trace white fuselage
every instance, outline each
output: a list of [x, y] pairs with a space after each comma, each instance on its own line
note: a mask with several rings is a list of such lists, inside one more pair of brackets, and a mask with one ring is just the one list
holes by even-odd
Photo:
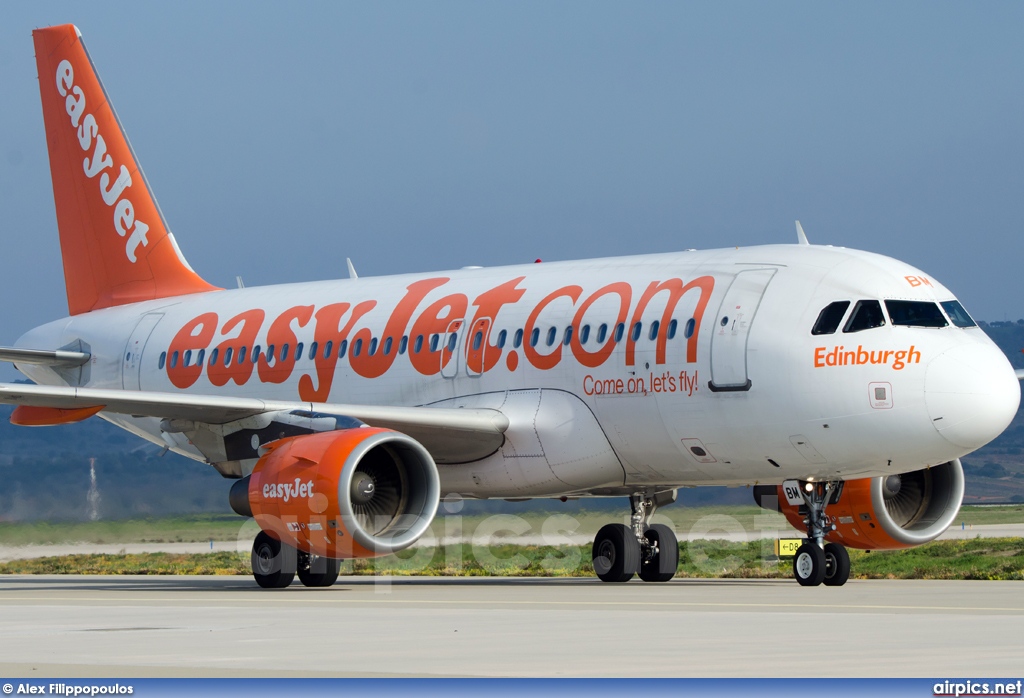
[[[94, 311], [44, 325], [22, 336], [18, 346], [59, 348], [78, 342], [93, 355], [81, 378], [83, 386], [347, 404], [489, 406], [518, 415], [504, 448], [479, 462], [441, 465], [442, 489], [481, 497], [547, 496], [613, 493], [668, 486], [775, 483], [791, 478], [849, 479], [910, 471], [963, 456], [1003, 431], [1019, 405], [1019, 383], [1003, 354], [978, 327], [923, 327], [886, 324], [861, 331], [811, 335], [820, 312], [832, 302], [863, 300], [952, 301], [952, 293], [917, 269], [881, 255], [821, 246], [780, 245], [308, 283], [202, 293]], [[180, 435], [162, 434], [158, 419], [108, 416], [109, 420], [192, 457], [203, 457]], [[66, 381], [46, 367], [23, 366], [24, 372], [39, 383], [62, 384]]]

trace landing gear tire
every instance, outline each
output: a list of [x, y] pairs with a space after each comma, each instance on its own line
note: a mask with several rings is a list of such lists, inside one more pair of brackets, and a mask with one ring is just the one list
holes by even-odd
[[262, 531], [256, 536], [251, 555], [251, 566], [255, 580], [261, 588], [283, 588], [289, 586], [294, 578], [296, 570], [296, 550]]
[[297, 562], [297, 575], [301, 583], [307, 587], [329, 587], [335, 583], [340, 573], [341, 561], [335, 559], [299, 552]]
[[798, 548], [793, 561], [793, 568], [794, 576], [801, 586], [816, 586], [821, 585], [825, 578], [826, 568], [826, 558], [825, 553], [815, 542], [806, 542]]
[[594, 542], [592, 550], [593, 567], [598, 577], [605, 582], [621, 583], [629, 581], [639, 569], [641, 552], [639, 543], [631, 528], [622, 524], [607, 524], [599, 530]]
[[638, 575], [644, 582], [667, 582], [673, 578], [677, 570], [679, 558], [679, 550], [676, 536], [669, 526], [662, 524], [653, 524], [648, 527], [644, 534], [651, 554], [645, 556], [641, 563]]
[[827, 543], [824, 548], [824, 554], [826, 563], [823, 583], [828, 586], [842, 586], [847, 582], [850, 572], [850, 558], [845, 546], [835, 543]]

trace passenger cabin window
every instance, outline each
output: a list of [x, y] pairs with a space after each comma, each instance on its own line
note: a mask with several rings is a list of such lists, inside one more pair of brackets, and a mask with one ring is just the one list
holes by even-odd
[[844, 333], [848, 333], [857, 332], [885, 325], [885, 318], [881, 308], [881, 304], [876, 300], [862, 300], [857, 302], [846, 325], [843, 330]]
[[678, 324], [676, 318], [670, 321], [668, 326], [667, 337], [669, 340], [674, 339], [677, 331]]
[[948, 326], [948, 322], [936, 303], [932, 302], [897, 300], [886, 300], [885, 304], [893, 325], [932, 328], [939, 328]]
[[688, 339], [691, 338], [694, 333], [695, 329], [695, 318], [690, 318], [687, 322], [684, 329], [684, 338]]
[[347, 350], [348, 344], [348, 340], [342, 340], [339, 344], [339, 358], [345, 357]]
[[608, 325], [603, 323], [598, 327], [596, 340], [598, 343], [603, 344], [606, 338], [608, 330]]
[[501, 330], [498, 334], [496, 343], [496, 347], [500, 349], [504, 347], [506, 342], [507, 336], [507, 330]]
[[406, 352], [408, 344], [408, 336], [403, 335], [400, 341], [399, 345], [399, 349], [398, 353], [404, 355]]
[[552, 346], [555, 342], [557, 334], [557, 330], [554, 326], [548, 329], [547, 338], [547, 346]]
[[850, 301], [836, 301], [828, 305], [820, 312], [811, 332], [812, 335], [823, 335], [835, 333], [841, 323], [850, 304]]
[[651, 323], [649, 334], [649, 339], [653, 341], [657, 339], [660, 326], [660, 322], [656, 320]]
[[590, 332], [590, 325], [584, 325], [580, 331], [580, 343], [584, 345], [587, 344], [589, 338]]
[[514, 335], [513, 342], [513, 348], [518, 349], [522, 345], [523, 337], [524, 332], [523, 329], [517, 329]]
[[392, 351], [393, 341], [392, 337], [388, 336], [385, 340], [383, 346], [383, 352], [385, 356], [390, 355], [391, 351]]

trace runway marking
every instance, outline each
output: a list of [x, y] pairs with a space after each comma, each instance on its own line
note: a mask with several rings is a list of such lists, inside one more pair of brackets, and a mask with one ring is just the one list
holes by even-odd
[[[761, 608], [861, 610], [899, 610], [965, 612], [987, 611], [1008, 613], [1013, 612], [1024, 613], [1024, 607], [986, 607], [847, 604], [761, 603], [653, 601], [620, 601], [610, 600], [580, 601], [506, 600], [466, 600], [363, 598], [292, 598], [274, 597], [273, 602], [332, 604], [358, 603], [371, 604], [443, 605], [540, 606], [603, 606], [717, 608]], [[197, 604], [198, 600], [192, 599], [151, 597], [128, 599], [101, 597], [0, 597], [0, 602], [51, 601], [82, 602], [119, 602], [135, 605], [149, 604], [155, 602], [168, 602]], [[216, 597], [217, 602], [257, 602], [258, 598], [254, 595], [243, 598], [232, 598]]]

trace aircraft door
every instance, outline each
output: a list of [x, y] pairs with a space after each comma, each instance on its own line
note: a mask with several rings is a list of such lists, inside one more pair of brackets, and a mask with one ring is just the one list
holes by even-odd
[[461, 359], [463, 330], [465, 324], [464, 320], [460, 319], [451, 322], [442, 338], [441, 353], [441, 375], [445, 378], [455, 378], [458, 374], [459, 363]]
[[766, 288], [775, 273], [776, 269], [754, 269], [738, 272], [723, 299], [717, 315], [711, 342], [711, 373], [710, 390], [715, 391], [746, 391], [752, 386], [747, 371], [747, 345], [750, 328]]
[[468, 376], [477, 377], [481, 375], [486, 365], [485, 360], [485, 355], [489, 347], [489, 334], [491, 327], [491, 319], [487, 317], [476, 320], [469, 330], [466, 345], [466, 371]]
[[124, 353], [122, 375], [122, 384], [124, 389], [135, 390], [141, 389], [141, 379], [142, 357], [145, 346], [151, 334], [162, 317], [163, 313], [151, 313], [145, 315], [140, 319], [127, 343]]

